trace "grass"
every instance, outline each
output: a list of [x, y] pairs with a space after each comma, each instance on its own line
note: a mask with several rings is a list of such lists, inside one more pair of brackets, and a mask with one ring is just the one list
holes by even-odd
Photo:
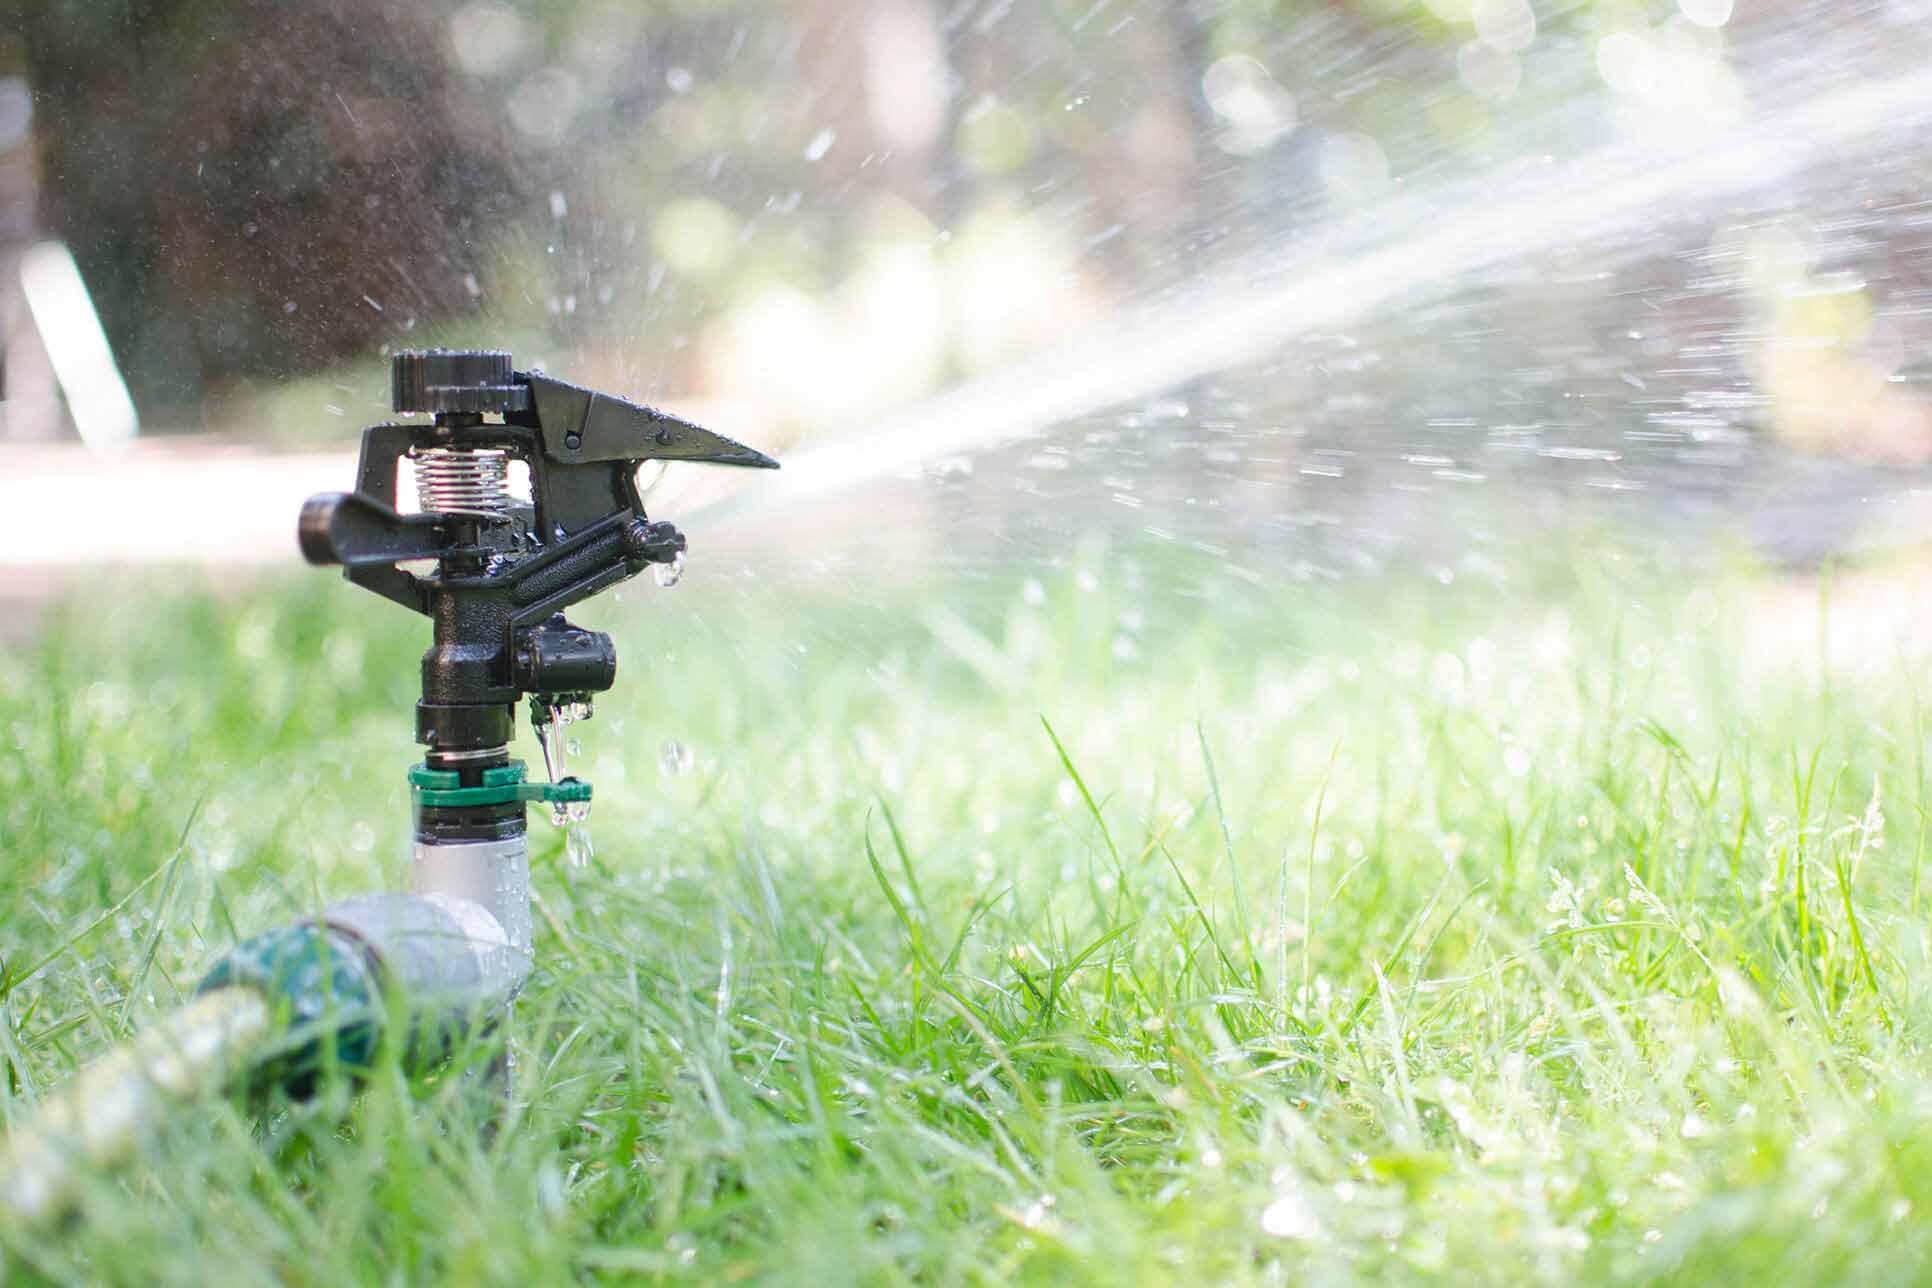
[[[130, 1171], [92, 1185], [78, 1225], [10, 1248], [16, 1276], [115, 1282], [1068, 1282], [1898, 1282], [1927, 1277], [1932, 1245], [1932, 1006], [1926, 912], [1924, 723], [1909, 665], [1838, 671], [1757, 646], [1764, 582], [1742, 574], [1696, 589], [1593, 573], [1524, 590], [1391, 578], [1335, 590], [1210, 584], [1206, 599], [1125, 594], [1121, 560], [918, 591], [837, 582], [780, 595], [700, 583], [581, 614], [620, 635], [621, 683], [582, 734], [598, 796], [593, 863], [573, 869], [548, 824], [533, 822], [542, 968], [515, 1014], [516, 1107], [494, 1134], [466, 1077], [406, 1078], [394, 1068], [304, 1106], [214, 1102], [174, 1123]], [[242, 596], [137, 594], [65, 610], [0, 673], [0, 1111], [19, 1122], [42, 1092], [180, 997], [236, 937], [400, 876], [418, 621], [318, 576]]]

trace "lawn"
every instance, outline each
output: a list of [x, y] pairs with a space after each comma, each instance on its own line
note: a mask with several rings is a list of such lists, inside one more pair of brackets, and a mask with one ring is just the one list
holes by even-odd
[[[561, 1282], [570, 1278], [734, 1282], [1906, 1282], [1932, 1265], [1932, 957], [1924, 884], [1925, 743], [1915, 654], [1847, 646], [1832, 583], [1738, 569], [1690, 584], [1638, 566], [1581, 564], [1514, 581], [1391, 572], [1334, 586], [1191, 572], [1189, 593], [1092, 549], [1055, 567], [896, 586], [837, 576], [691, 579], [580, 613], [619, 637], [620, 683], [583, 731], [583, 770], [598, 786], [594, 859], [572, 867], [557, 832], [533, 816], [541, 968], [514, 1013], [515, 1101], [497, 1130], [472, 1078], [381, 1069], [365, 1088], [331, 1085], [311, 1104], [216, 1100], [183, 1115], [122, 1175], [97, 1178], [70, 1228], [9, 1243], [13, 1276], [137, 1283]], [[66, 605], [0, 669], [0, 1112], [16, 1123], [81, 1064], [182, 999], [207, 963], [235, 940], [339, 896], [400, 882], [420, 622], [318, 573], [224, 594], [130, 590]], [[1896, 570], [1857, 573], [1883, 603]]]

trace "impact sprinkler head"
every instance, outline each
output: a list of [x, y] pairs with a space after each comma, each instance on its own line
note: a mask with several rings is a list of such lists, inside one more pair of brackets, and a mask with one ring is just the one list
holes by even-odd
[[[650, 567], [681, 567], [687, 540], [673, 525], [647, 517], [636, 483], [637, 467], [650, 459], [777, 469], [771, 457], [671, 414], [514, 367], [509, 353], [440, 351], [397, 353], [392, 366], [394, 410], [428, 420], [373, 426], [363, 436], [356, 491], [313, 496], [301, 511], [299, 544], [311, 563], [343, 565], [348, 580], [431, 617], [435, 641], [424, 656], [416, 736], [429, 750], [410, 776], [417, 813], [416, 890], [474, 900], [497, 916], [513, 949], [527, 955], [530, 935], [525, 804], [547, 802], [559, 823], [582, 819], [591, 787], [564, 774], [561, 726], [590, 715], [592, 695], [610, 688], [616, 676], [616, 648], [608, 635], [569, 624], [563, 610]], [[528, 695], [552, 781], [534, 784], [509, 754], [516, 704]], [[421, 513], [397, 510], [398, 468], [406, 456], [414, 467]], [[529, 499], [514, 498], [507, 485], [511, 458], [529, 468]]]
[[[304, 506], [299, 527], [301, 549], [312, 563], [344, 565], [348, 580], [426, 614], [436, 623], [436, 645], [426, 657], [418, 734], [435, 758], [504, 745], [511, 731], [513, 706], [520, 696], [601, 691], [614, 679], [615, 658], [607, 637], [570, 628], [559, 616], [566, 607], [657, 564], [672, 564], [685, 552], [685, 539], [671, 524], [648, 520], [635, 481], [637, 466], [654, 459], [777, 469], [771, 457], [673, 415], [537, 374], [516, 372], [509, 353], [431, 351], [396, 354], [392, 367], [395, 411], [432, 417], [425, 423], [379, 425], [365, 430], [355, 492], [317, 495]], [[397, 465], [407, 455], [415, 466], [421, 514], [397, 512]], [[529, 467], [530, 500], [515, 500], [507, 488], [507, 463], [513, 457]], [[399, 565], [433, 559], [434, 572], [412, 572]]]

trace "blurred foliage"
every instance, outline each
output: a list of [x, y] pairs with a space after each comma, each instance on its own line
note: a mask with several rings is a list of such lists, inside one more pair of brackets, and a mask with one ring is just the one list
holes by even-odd
[[1677, 40], [1686, 25], [1672, 3], [1529, 4], [1524, 0], [985, 0], [653, 0], [645, 5], [605, 0], [337, 0], [292, 7], [267, 0], [15, 0], [38, 101], [47, 226], [74, 243], [141, 401], [199, 419], [210, 396], [239, 381], [323, 372], [391, 345], [499, 332], [574, 351], [575, 365], [627, 385], [761, 397], [801, 422], [831, 422], [1040, 346], [1112, 304], [1184, 281], [1204, 262], [1349, 207], [1532, 129], [1583, 130], [1561, 111], [1582, 76], [1596, 83], [1593, 37], [1627, 28]]
[[45, 0], [27, 10], [25, 30], [43, 137], [46, 223], [73, 240], [120, 353], [145, 396], [164, 403], [192, 400], [205, 382], [238, 371], [283, 372], [321, 364], [365, 348], [385, 322], [378, 306], [445, 313], [466, 308], [461, 272], [419, 273], [413, 265], [473, 263], [478, 240], [511, 191], [501, 153], [447, 110], [451, 82], [431, 16], [375, 0], [292, 7], [260, 0]]

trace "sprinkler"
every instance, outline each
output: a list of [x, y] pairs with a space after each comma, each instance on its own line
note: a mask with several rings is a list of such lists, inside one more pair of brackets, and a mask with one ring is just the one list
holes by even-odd
[[[546, 804], [579, 856], [592, 786], [567, 772], [565, 726], [591, 715], [594, 696], [613, 686], [618, 662], [610, 636], [570, 624], [564, 610], [651, 567], [663, 586], [676, 582], [687, 542], [672, 524], [647, 518], [635, 478], [640, 464], [656, 459], [776, 469], [771, 457], [666, 413], [515, 367], [506, 351], [397, 353], [391, 373], [395, 413], [429, 418], [366, 428], [353, 492], [315, 495], [300, 512], [299, 546], [310, 563], [342, 566], [349, 581], [427, 616], [433, 627], [415, 719], [424, 759], [407, 772], [415, 821], [411, 892], [356, 897], [240, 944], [210, 969], [189, 1005], [83, 1073], [0, 1151], [0, 1217], [27, 1227], [63, 1213], [87, 1171], [124, 1157], [169, 1107], [241, 1078], [304, 1094], [325, 1068], [366, 1069], [386, 1036], [412, 1068], [444, 1058], [457, 1038], [498, 1021], [533, 967], [526, 808]], [[509, 753], [517, 708], [526, 698], [547, 768], [539, 782]], [[398, 510], [398, 476], [404, 458], [413, 464], [420, 512]], [[510, 462], [527, 468], [528, 499], [512, 492]]]

